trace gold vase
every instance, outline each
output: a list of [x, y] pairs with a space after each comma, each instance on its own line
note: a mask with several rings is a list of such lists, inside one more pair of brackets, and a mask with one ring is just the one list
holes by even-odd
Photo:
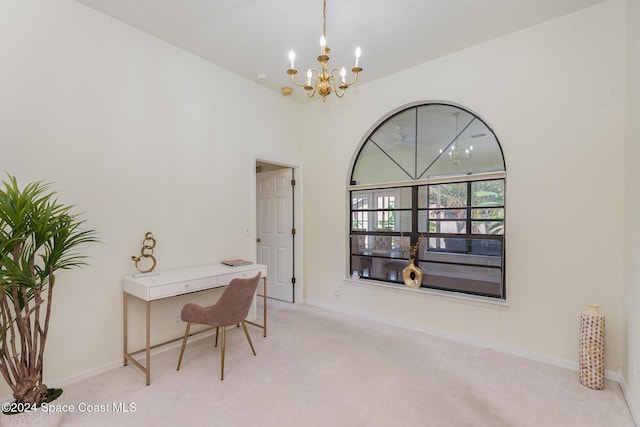
[[418, 288], [421, 286], [423, 274], [421, 269], [417, 268], [414, 263], [414, 259], [410, 259], [410, 264], [403, 269], [402, 274], [405, 285], [412, 288]]

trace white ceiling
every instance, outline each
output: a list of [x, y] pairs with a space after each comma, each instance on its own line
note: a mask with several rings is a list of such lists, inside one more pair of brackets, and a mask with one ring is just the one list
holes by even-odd
[[[352, 68], [355, 46], [362, 46], [360, 85], [447, 54], [601, 2], [599, 0], [327, 0], [327, 43], [331, 50], [329, 66]], [[289, 68], [288, 51], [295, 50], [300, 81], [307, 68], [316, 68], [319, 49], [319, 39], [322, 34], [322, 0], [75, 0], [199, 56], [252, 81], [261, 73], [268, 77], [262, 84], [279, 92], [282, 86], [293, 86], [285, 70]], [[304, 92], [296, 87], [296, 93]]]

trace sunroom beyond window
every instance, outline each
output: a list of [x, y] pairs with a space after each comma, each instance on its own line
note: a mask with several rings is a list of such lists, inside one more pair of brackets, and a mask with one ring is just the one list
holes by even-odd
[[350, 218], [350, 273], [365, 279], [403, 284], [402, 269], [409, 264], [410, 255], [405, 248], [422, 241], [414, 262], [423, 272], [422, 287], [500, 298], [505, 298], [504, 269], [504, 226], [505, 166], [502, 151], [493, 131], [478, 116], [460, 107], [439, 102], [409, 107], [388, 117], [366, 138], [354, 162], [348, 189], [351, 201]]

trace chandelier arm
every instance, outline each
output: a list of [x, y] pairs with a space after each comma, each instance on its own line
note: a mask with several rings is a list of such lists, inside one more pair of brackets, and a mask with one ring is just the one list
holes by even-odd
[[[307, 86], [307, 80], [305, 79], [303, 83], [298, 83], [295, 79], [295, 75], [297, 72], [297, 70], [288, 70], [291, 71], [295, 71], [293, 72], [289, 72], [290, 75], [293, 83], [297, 86], [299, 87], [303, 87]], [[315, 80], [320, 73], [315, 69], [311, 69], [312, 75], [312, 81]]]
[[[336, 68], [332, 69], [330, 74], [333, 86], [335, 93], [338, 98], [342, 98], [345, 90], [348, 86], [342, 79], [340, 72]], [[334, 75], [334, 73], [337, 74], [338, 75]]]
[[[340, 72], [337, 68], [333, 68], [329, 74], [337, 81], [341, 81], [340, 87], [344, 87], [342, 88], [344, 89], [350, 86], [351, 86], [357, 82], [360, 70], [355, 69], [357, 68], [352, 69], [352, 72], [354, 72], [354, 77], [352, 81], [348, 83], [346, 81], [343, 81]], [[338, 75], [336, 76], [334, 75], [334, 71]]]
[[348, 86], [350, 86], [356, 83], [358, 79], [359, 73], [359, 71], [354, 71], [352, 70], [353, 74], [354, 72], [354, 77], [352, 81], [349, 83], [344, 83]]
[[[328, 79], [327, 79], [330, 83], [333, 89], [333, 91], [338, 98], [342, 98], [344, 96], [344, 92], [346, 88], [347, 87], [342, 84], [340, 77], [337, 78], [334, 76], [334, 72], [338, 72], [338, 76], [340, 76], [338, 70], [334, 68], [334, 70], [333, 68], [329, 74], [328, 72]], [[337, 82], [340, 82], [340, 85], [337, 84]]]
[[296, 81], [294, 76], [295, 75], [291, 74], [291, 79], [294, 84], [299, 87], [304, 87], [306, 84], [306, 80], [305, 83], [301, 84]]
[[316, 92], [316, 86], [313, 86], [312, 89], [306, 89], [307, 93], [307, 97], [309, 98], [313, 98], [315, 96]]

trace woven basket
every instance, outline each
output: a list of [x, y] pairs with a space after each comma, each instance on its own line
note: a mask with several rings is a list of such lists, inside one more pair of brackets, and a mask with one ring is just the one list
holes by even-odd
[[598, 310], [599, 305], [590, 304], [588, 309], [581, 313], [580, 322], [579, 353], [579, 362], [580, 380], [583, 385], [590, 388], [600, 390], [604, 388], [605, 358], [605, 317]]

